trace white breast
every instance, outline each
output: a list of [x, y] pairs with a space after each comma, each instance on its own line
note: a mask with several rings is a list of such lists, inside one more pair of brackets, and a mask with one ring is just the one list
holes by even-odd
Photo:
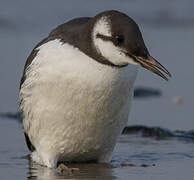
[[58, 160], [71, 161], [85, 161], [90, 160], [107, 161], [114, 147], [117, 138], [127, 121], [132, 97], [133, 85], [137, 71], [136, 67], [132, 65], [122, 68], [115, 68], [101, 64], [92, 59], [69, 44], [63, 44], [58, 40], [53, 40], [39, 47], [39, 52], [28, 68], [26, 74], [26, 79], [21, 88], [20, 93], [20, 99], [24, 99], [20, 107], [24, 114], [23, 125], [24, 123], [24, 129], [28, 134], [30, 139], [36, 150], [33, 155], [34, 160], [53, 168]]

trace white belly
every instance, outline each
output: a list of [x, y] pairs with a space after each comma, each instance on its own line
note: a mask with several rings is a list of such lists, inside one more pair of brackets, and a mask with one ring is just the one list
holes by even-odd
[[42, 164], [52, 167], [56, 166], [57, 161], [85, 161], [94, 160], [103, 162], [108, 160], [111, 153], [115, 145], [117, 139], [128, 119], [133, 89], [133, 85], [137, 72], [136, 67], [132, 65], [122, 68], [113, 68], [109, 66], [98, 63], [68, 44], [61, 44], [58, 40], [54, 40], [43, 45], [39, 48], [39, 52], [37, 56], [31, 64], [26, 74], [26, 79], [20, 91], [20, 96], [23, 100], [20, 108], [24, 113], [24, 117], [23, 122], [25, 131], [28, 133], [30, 140], [37, 150], [32, 155], [33, 159]]

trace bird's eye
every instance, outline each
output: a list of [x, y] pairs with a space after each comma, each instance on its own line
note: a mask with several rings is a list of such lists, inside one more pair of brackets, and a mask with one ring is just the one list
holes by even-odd
[[117, 45], [121, 45], [124, 41], [124, 36], [122, 35], [117, 35], [115, 36], [116, 42]]

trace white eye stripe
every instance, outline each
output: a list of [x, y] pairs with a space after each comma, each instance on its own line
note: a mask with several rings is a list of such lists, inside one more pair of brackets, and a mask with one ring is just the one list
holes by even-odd
[[94, 45], [98, 53], [99, 53], [109, 61], [114, 64], [117, 65], [122, 66], [128, 64], [128, 58], [126, 56], [119, 47], [115, 46], [112, 41], [104, 41], [103, 39], [99, 38], [98, 38], [94, 40]]
[[111, 28], [110, 21], [109, 22], [108, 17], [102, 17], [101, 19], [97, 21], [95, 25], [94, 24], [93, 36], [96, 36], [98, 34], [102, 34], [102, 35], [111, 37], [112, 36], [111, 32]]
[[108, 17], [103, 17], [99, 20], [98, 20], [94, 26], [93, 32], [92, 33], [92, 37], [93, 45], [97, 52], [106, 59], [113, 64], [119, 66], [121, 66], [129, 64], [133, 64], [137, 65], [137, 64], [132, 58], [128, 56], [124, 53], [125, 49], [115, 45], [114, 40], [114, 39], [112, 36], [111, 23]]

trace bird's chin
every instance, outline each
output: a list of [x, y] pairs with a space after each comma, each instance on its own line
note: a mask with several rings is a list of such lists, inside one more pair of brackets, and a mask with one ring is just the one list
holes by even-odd
[[120, 68], [125, 67], [129, 65], [127, 62], [126, 64], [118, 65]]

